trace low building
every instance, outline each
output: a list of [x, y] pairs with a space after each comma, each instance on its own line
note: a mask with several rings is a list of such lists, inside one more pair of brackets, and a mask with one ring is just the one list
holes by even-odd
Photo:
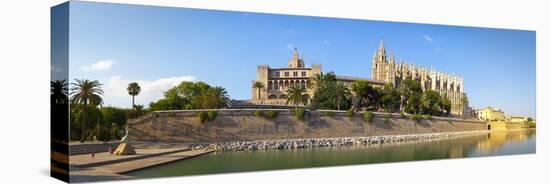
[[488, 121], [505, 121], [506, 119], [506, 118], [503, 111], [500, 109], [495, 108], [491, 107], [486, 107], [486, 108], [474, 110], [474, 114], [477, 119]]
[[506, 119], [507, 122], [512, 123], [524, 123], [530, 120], [530, 118], [529, 117], [519, 116], [507, 116]]

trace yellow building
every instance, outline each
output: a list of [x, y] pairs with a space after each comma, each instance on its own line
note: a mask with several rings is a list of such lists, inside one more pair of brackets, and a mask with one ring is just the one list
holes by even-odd
[[519, 116], [507, 116], [506, 119], [507, 122], [514, 123], [524, 123], [528, 121], [529, 121], [529, 117]]
[[490, 107], [486, 107], [486, 108], [475, 110], [474, 114], [477, 119], [488, 121], [505, 121], [506, 119], [506, 118], [503, 111], [500, 109]]
[[[287, 100], [286, 90], [292, 86], [302, 86], [306, 88], [306, 95], [312, 98], [314, 91], [308, 88], [307, 87], [310, 82], [309, 80], [311, 76], [321, 73], [321, 65], [317, 64], [312, 64], [310, 68], [305, 66], [304, 58], [299, 56], [297, 49], [295, 49], [293, 55], [288, 61], [288, 67], [284, 68], [272, 68], [267, 65], [258, 65], [256, 73], [256, 80], [252, 80], [252, 98], [249, 102], [253, 104], [270, 105], [285, 105]], [[261, 82], [265, 87], [261, 89], [254, 88], [254, 82]]]

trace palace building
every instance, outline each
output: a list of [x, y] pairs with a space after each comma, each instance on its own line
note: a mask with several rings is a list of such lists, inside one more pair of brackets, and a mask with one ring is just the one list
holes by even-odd
[[252, 99], [250, 102], [254, 104], [267, 105], [285, 105], [287, 99], [286, 90], [290, 87], [296, 85], [304, 86], [307, 90], [306, 94], [312, 98], [314, 91], [307, 88], [311, 76], [321, 73], [321, 65], [314, 64], [309, 68], [305, 68], [304, 58], [299, 56], [297, 49], [295, 49], [293, 55], [288, 61], [288, 67], [284, 68], [271, 68], [267, 65], [258, 65], [256, 73], [256, 80], [252, 81], [252, 85], [256, 82], [260, 82], [266, 86], [260, 91], [259, 96], [258, 95], [258, 89], [252, 88]]
[[[382, 87], [388, 83], [398, 88], [403, 80], [408, 78], [419, 81], [423, 90], [431, 89], [443, 95], [447, 95], [452, 104], [451, 114], [457, 116], [461, 116], [468, 104], [461, 105], [461, 98], [465, 95], [463, 87], [463, 79], [459, 77], [412, 64], [397, 63], [394, 58], [391, 52], [387, 56], [383, 40], [381, 41], [379, 49], [375, 51], [372, 61], [372, 79], [344, 76], [336, 76], [337, 80], [349, 85], [356, 80], [366, 80], [375, 87]], [[322, 73], [321, 65], [317, 64], [312, 64], [310, 68], [306, 67], [303, 55], [301, 58], [296, 48], [288, 63], [286, 68], [272, 68], [267, 65], [258, 65], [256, 73], [256, 79], [252, 81], [252, 98], [247, 102], [256, 105], [285, 105], [287, 98], [286, 91], [290, 86], [299, 85], [306, 87], [306, 95], [310, 97], [314, 96], [314, 89], [307, 88], [311, 76]], [[254, 88], [254, 82], [261, 82], [265, 87], [261, 89]]]

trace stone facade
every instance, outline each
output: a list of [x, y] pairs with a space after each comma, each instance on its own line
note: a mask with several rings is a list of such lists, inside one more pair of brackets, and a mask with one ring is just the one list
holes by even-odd
[[[392, 52], [390, 52], [388, 57], [382, 40], [379, 48], [374, 54], [372, 61], [372, 79], [344, 76], [336, 76], [337, 80], [349, 86], [354, 80], [367, 80], [375, 87], [382, 87], [389, 82], [395, 87], [399, 87], [402, 80], [408, 78], [420, 81], [423, 90], [431, 89], [443, 95], [447, 95], [452, 104], [451, 115], [457, 117], [470, 118], [472, 114], [467, 104], [461, 104], [461, 99], [466, 97], [466, 93], [464, 93], [463, 80], [461, 77], [451, 75], [434, 70], [412, 64], [397, 63], [394, 59]], [[299, 85], [306, 87], [306, 94], [311, 98], [314, 94], [314, 89], [307, 88], [311, 76], [317, 74], [321, 74], [321, 65], [316, 64], [312, 64], [310, 68], [306, 67], [303, 56], [299, 55], [297, 49], [295, 49], [293, 55], [288, 61], [288, 67], [284, 68], [271, 68], [267, 65], [258, 65], [256, 73], [256, 79], [252, 81], [252, 98], [248, 103], [262, 105], [285, 105], [287, 97], [286, 91], [290, 86]], [[254, 82], [260, 82], [265, 85], [263, 89], [254, 88]]]
[[486, 108], [474, 110], [474, 114], [477, 119], [488, 121], [504, 121], [506, 120], [505, 113], [500, 109], [490, 107], [486, 107]]
[[[286, 90], [292, 86], [301, 86], [305, 87], [307, 91], [306, 94], [312, 98], [314, 91], [307, 87], [310, 82], [309, 80], [311, 76], [321, 73], [321, 65], [316, 64], [312, 64], [311, 67], [305, 67], [304, 57], [301, 58], [296, 48], [293, 54], [288, 61], [288, 67], [284, 68], [271, 68], [267, 65], [258, 65], [256, 73], [256, 80], [252, 81], [252, 97], [250, 102], [254, 104], [271, 105], [285, 105], [287, 99]], [[258, 94], [258, 89], [253, 87], [255, 82], [260, 82], [265, 85]]]
[[461, 104], [461, 99], [467, 95], [464, 92], [463, 78], [434, 70], [433, 68], [429, 68], [414, 64], [407, 64], [402, 61], [398, 63], [394, 58], [393, 54], [390, 50], [389, 55], [387, 55], [383, 40], [381, 42], [378, 50], [374, 52], [372, 63], [372, 79], [376, 81], [382, 81], [393, 84], [394, 87], [399, 87], [402, 81], [408, 78], [419, 81], [421, 85], [422, 90], [433, 90], [437, 92], [441, 95], [447, 95], [452, 104], [451, 113], [453, 115], [462, 117], [468, 104]]

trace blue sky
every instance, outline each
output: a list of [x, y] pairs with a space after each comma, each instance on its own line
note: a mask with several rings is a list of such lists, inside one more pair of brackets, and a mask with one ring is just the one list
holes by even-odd
[[175, 8], [82, 2], [72, 2], [70, 12], [70, 61], [69, 72], [70, 78], [85, 78], [98, 80], [105, 85], [105, 105], [130, 106], [131, 99], [125, 91], [128, 82], [135, 81], [143, 83], [144, 93], [136, 98], [137, 103], [146, 105], [162, 96], [162, 91], [183, 80], [204, 81], [212, 85], [223, 86], [233, 99], [248, 99], [251, 95], [251, 81], [255, 79], [256, 65], [267, 64], [274, 68], [285, 67], [294, 47], [305, 57], [306, 65], [321, 64], [324, 72], [333, 71], [338, 75], [343, 75], [370, 78], [371, 61], [373, 53], [383, 38], [387, 50], [392, 50], [396, 59], [432, 67], [437, 70], [458, 75], [464, 78], [465, 88], [470, 100], [470, 105], [477, 108], [491, 106], [503, 109], [507, 114], [535, 116], [535, 32], [528, 31], [417, 24], [329, 18]]

